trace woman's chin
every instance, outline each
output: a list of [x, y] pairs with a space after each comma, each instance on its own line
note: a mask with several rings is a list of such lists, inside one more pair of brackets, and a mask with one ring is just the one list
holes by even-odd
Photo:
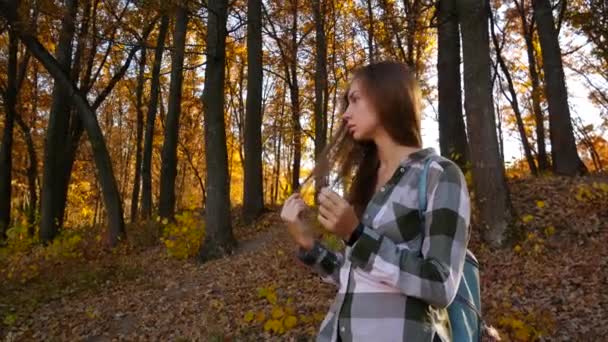
[[365, 141], [370, 139], [367, 138], [359, 132], [357, 131], [353, 131], [352, 133], [351, 131], [351, 136], [353, 139], [354, 140], [360, 142]]

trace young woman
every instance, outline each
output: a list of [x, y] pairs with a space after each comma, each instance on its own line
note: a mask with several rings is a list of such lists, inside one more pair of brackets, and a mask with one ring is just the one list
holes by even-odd
[[[315, 179], [322, 179], [336, 166], [339, 176], [349, 178], [354, 173], [345, 199], [326, 186], [319, 193], [318, 220], [325, 229], [343, 239], [346, 245], [345, 253], [333, 253], [308, 234], [310, 228], [300, 215], [307, 208], [300, 195], [296, 192], [285, 201], [281, 215], [299, 248], [297, 257], [320, 275], [324, 281], [336, 284], [340, 289], [319, 330], [316, 341], [452, 341], [446, 307], [454, 300], [462, 274], [469, 234], [470, 210], [469, 196], [464, 176], [456, 164], [436, 153], [434, 148], [421, 148], [421, 133], [420, 92], [414, 77], [405, 64], [394, 62], [380, 62], [357, 69], [344, 98], [343, 122], [314, 168]], [[419, 180], [426, 159], [430, 158], [426, 184], [427, 204], [422, 221], [419, 214], [418, 191]]]

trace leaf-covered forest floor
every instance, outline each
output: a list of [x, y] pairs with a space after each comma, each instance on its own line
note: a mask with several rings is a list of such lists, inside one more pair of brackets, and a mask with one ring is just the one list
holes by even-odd
[[[181, 260], [167, 257], [165, 246], [154, 242], [125, 244], [112, 252], [85, 253], [82, 257], [46, 263], [36, 276], [23, 283], [14, 278], [0, 278], [0, 338], [7, 341], [77, 341], [312, 341], [337, 289], [322, 281], [294, 258], [295, 247], [280, 221], [277, 207], [251, 225], [242, 225], [238, 214], [233, 215], [234, 232], [240, 246], [233, 255], [200, 265], [193, 259]], [[605, 341], [608, 331], [608, 175], [596, 175], [581, 178], [547, 177], [509, 181], [512, 202], [518, 219], [509, 246], [494, 251], [480, 242], [479, 233], [474, 225], [470, 247], [481, 262], [483, 315], [496, 328], [504, 341], [550, 340], [555, 341]]]

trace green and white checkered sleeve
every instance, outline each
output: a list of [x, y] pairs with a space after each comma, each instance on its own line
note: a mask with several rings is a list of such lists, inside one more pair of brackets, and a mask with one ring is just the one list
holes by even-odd
[[323, 245], [316, 239], [312, 249], [308, 251], [300, 247], [297, 253], [297, 257], [305, 264], [311, 267], [321, 278], [325, 282], [334, 284], [339, 287], [340, 285], [340, 270], [344, 262], [344, 258], [343, 254], [333, 252]]
[[447, 307], [453, 300], [457, 292], [463, 269], [469, 235], [470, 209], [469, 195], [464, 176], [458, 166], [449, 160], [431, 163], [439, 170], [439, 175], [429, 179], [427, 191], [427, 208], [424, 214], [424, 231], [421, 251], [403, 248], [387, 237], [380, 234], [370, 227], [365, 227], [359, 240], [353, 245], [350, 259], [355, 267], [359, 267], [375, 280], [398, 288], [406, 295], [419, 298], [439, 308]]

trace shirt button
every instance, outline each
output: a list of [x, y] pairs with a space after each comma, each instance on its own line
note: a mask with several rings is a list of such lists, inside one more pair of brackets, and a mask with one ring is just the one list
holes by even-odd
[[341, 328], [341, 332], [345, 332], [345, 328], [343, 325]]
[[365, 214], [364, 217], [364, 218], [368, 219], [366, 218], [369, 218], [369, 214]]
[[385, 187], [383, 187], [385, 186], [381, 187], [381, 192], [384, 192], [385, 191]]
[[402, 173], [406, 170], [402, 167], [400, 169], [401, 174]]

